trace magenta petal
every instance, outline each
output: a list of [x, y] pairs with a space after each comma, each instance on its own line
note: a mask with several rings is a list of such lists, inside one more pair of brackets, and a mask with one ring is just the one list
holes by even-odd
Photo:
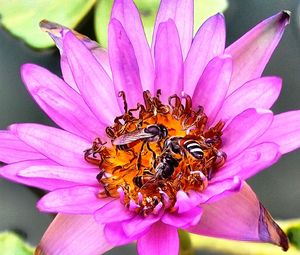
[[72, 89], [63, 81], [55, 75], [43, 68], [32, 64], [26, 64], [22, 66], [21, 72], [22, 78], [32, 96], [43, 110], [47, 113], [50, 118], [56, 122], [59, 126], [68, 131], [78, 135], [88, 138], [92, 141], [98, 136], [100, 131], [105, 129], [105, 126], [99, 122], [91, 112], [82, 99], [79, 94]]
[[104, 235], [103, 225], [97, 224], [94, 220], [93, 216], [89, 215], [70, 215], [58, 214], [52, 222], [43, 236], [37, 249], [37, 254], [47, 254], [52, 255], [56, 254], [75, 255], [81, 255], [85, 254], [92, 255], [97, 255], [102, 254], [112, 248], [112, 245], [107, 242]]
[[22, 141], [16, 136], [9, 131], [5, 131], [1, 130], [0, 133], [0, 141], [1, 139], [0, 148], [0, 161], [7, 164], [14, 163], [27, 160], [44, 159], [46, 159], [46, 157]]
[[150, 231], [140, 238], [138, 239], [137, 244], [138, 255], [162, 255], [166, 254], [173, 255], [178, 255], [179, 251], [179, 238], [177, 228], [159, 222], [151, 226]]
[[230, 56], [225, 55], [223, 56], [216, 57], [208, 63], [196, 87], [192, 98], [194, 107], [199, 106], [204, 107], [205, 112], [209, 119], [211, 123], [212, 123], [216, 115], [222, 106], [224, 100], [227, 92], [230, 81], [232, 70], [232, 61]]
[[214, 58], [215, 56], [223, 54], [224, 49], [225, 45], [225, 21], [223, 15], [217, 14], [208, 19], [199, 29], [196, 34], [194, 38], [186, 59], [184, 65], [184, 89], [185, 93], [191, 96], [193, 95], [196, 85], [202, 74], [204, 69], [210, 60]]
[[84, 151], [92, 146], [91, 144], [85, 140], [77, 136], [67, 132], [59, 129], [38, 124], [15, 124], [9, 127], [12, 131], [14, 133], [24, 142], [35, 149], [48, 158], [53, 160], [62, 165], [67, 166], [74, 167], [91, 168], [95, 167], [84, 160]]
[[189, 49], [192, 41], [193, 31], [194, 6], [193, 0], [162, 0], [157, 14], [153, 35], [153, 38], [156, 38], [157, 32], [158, 34], [160, 24], [169, 20], [170, 19], [174, 21], [176, 25], [178, 31], [183, 58], [185, 59]]
[[198, 223], [201, 217], [202, 213], [202, 209], [200, 207], [196, 207], [184, 213], [173, 212], [175, 213], [165, 213], [162, 218], [161, 221], [166, 224], [173, 226], [177, 228], [184, 228], [195, 225]]
[[273, 114], [270, 110], [254, 109], [248, 109], [236, 116], [229, 124], [225, 129], [222, 136], [223, 144], [222, 150], [227, 153], [228, 159], [233, 158], [253, 143], [268, 129], [272, 122], [273, 118]]
[[33, 161], [27, 160], [29, 161], [24, 161], [12, 164], [7, 165], [0, 168], [0, 177], [2, 177], [11, 181], [38, 188], [46, 190], [52, 190], [62, 188], [71, 187], [77, 184], [72, 182], [61, 180], [55, 180], [39, 178], [25, 178], [18, 175], [20, 171], [29, 167], [38, 167], [41, 165], [53, 166], [57, 166], [57, 163], [54, 162], [49, 160], [31, 160]]
[[211, 203], [220, 199], [227, 196], [229, 194], [234, 193], [240, 190], [242, 183], [240, 179], [236, 175], [235, 177], [226, 179], [221, 181], [210, 183], [209, 184], [207, 188], [202, 192], [191, 191], [189, 192], [190, 200], [190, 201], [196, 205], [208, 203], [208, 202]]
[[287, 153], [300, 147], [300, 111], [291, 111], [283, 113], [274, 116], [274, 119], [270, 127], [256, 142], [257, 143], [268, 142], [272, 142], [277, 144], [281, 147], [279, 149], [282, 154]]
[[88, 169], [84, 168], [68, 167], [53, 165], [38, 165], [36, 166], [30, 166], [19, 171], [17, 175], [24, 178], [37, 178], [40, 180], [51, 180], [55, 183], [56, 180], [61, 181], [71, 182], [75, 185], [78, 184], [98, 186], [99, 182], [97, 181], [96, 177], [100, 170], [96, 168], [94, 169]]
[[128, 237], [125, 233], [121, 223], [119, 222], [113, 222], [115, 223], [110, 223], [106, 224], [104, 230], [105, 236], [108, 242], [113, 245], [116, 246], [124, 245], [130, 243], [144, 235], [144, 232], [138, 234], [138, 235], [130, 237]]
[[96, 211], [94, 215], [97, 222], [107, 224], [105, 223], [110, 223], [124, 221], [133, 218], [135, 215], [135, 213], [128, 210], [128, 208], [125, 208], [124, 204], [121, 204], [120, 200], [118, 199], [117, 199], [113, 201], [109, 203], [108, 203], [98, 210]]
[[262, 170], [272, 165], [278, 161], [281, 155], [279, 151], [279, 146], [274, 143], [263, 143], [256, 145], [245, 150], [242, 153], [232, 160], [228, 162], [220, 169], [217, 172], [211, 181], [219, 181], [228, 178], [232, 176], [237, 176], [242, 179], [245, 180], [253, 176]]
[[174, 208], [176, 208], [178, 213], [181, 214], [185, 212], [189, 211], [197, 206], [198, 206], [199, 202], [198, 201], [199, 196], [197, 195], [193, 195], [191, 196], [187, 193], [181, 190], [179, 190], [176, 195], [176, 204], [175, 202]]
[[168, 20], [168, 21], [160, 24], [157, 33], [155, 40], [154, 56], [155, 60], [155, 91], [161, 89], [162, 93], [161, 97], [163, 101], [167, 101], [167, 99], [170, 93], [180, 95], [183, 89], [183, 64], [182, 53], [180, 48], [180, 44], [177, 30], [175, 24], [172, 20]]
[[233, 72], [228, 94], [230, 94], [246, 82], [253, 79], [260, 77], [265, 67], [282, 36], [286, 25], [289, 23], [290, 15], [289, 11], [283, 11], [265, 20], [260, 23], [231, 45], [224, 51], [233, 57]]
[[242, 86], [236, 90], [229, 96], [225, 100], [223, 105], [216, 119], [222, 119], [226, 121], [237, 115], [243, 111], [249, 108], [256, 108], [269, 109], [277, 99], [280, 93], [282, 82], [281, 78], [275, 77], [263, 77], [261, 78], [255, 79], [246, 83]]
[[92, 214], [98, 209], [102, 207], [113, 200], [112, 198], [99, 198], [98, 194], [102, 191], [99, 187], [83, 186], [76, 186], [68, 188], [62, 189], [58, 189], [48, 193], [39, 200], [37, 204], [38, 209], [45, 212], [55, 212], [77, 214]]
[[75, 81], [83, 98], [89, 107], [96, 116], [98, 120], [105, 124], [111, 124], [113, 121], [115, 116], [119, 116], [120, 112], [118, 108], [113, 106], [117, 105], [117, 101], [114, 95], [114, 90], [112, 82], [110, 78], [86, 46], [81, 42], [69, 31], [64, 38], [64, 47]]
[[269, 213], [261, 204], [258, 200], [255, 194], [245, 182], [240, 192], [233, 194], [214, 203], [202, 205], [204, 212], [198, 225], [188, 228], [187, 230], [192, 233], [209, 236], [237, 240], [263, 242], [269, 242], [281, 246], [284, 250], [288, 250], [288, 241], [286, 236], [277, 224], [273, 220]]
[[137, 56], [137, 60], [140, 77], [142, 85], [144, 91], [148, 89], [151, 93], [153, 92], [154, 72], [154, 68], [151, 54], [149, 46], [147, 41], [145, 35], [139, 12], [138, 11], [132, 0], [115, 0], [114, 3], [111, 16], [111, 19], [115, 18], [120, 22], [124, 28], [127, 35], [133, 47], [135, 55]]
[[40, 22], [40, 26], [43, 31], [47, 32], [54, 41], [56, 45], [60, 52], [61, 58], [60, 62], [61, 66], [62, 74], [64, 79], [74, 90], [79, 91], [75, 81], [66, 56], [63, 45], [63, 40], [65, 35], [71, 30], [77, 37], [91, 52], [97, 60], [103, 67], [107, 73], [111, 75], [111, 72], [108, 59], [108, 55], [105, 50], [100, 48], [100, 45], [96, 42], [85, 36], [66, 27], [59, 24], [55, 23], [45, 20]]
[[127, 237], [132, 237], [144, 232], [152, 225], [156, 222], [159, 221], [161, 216], [159, 215], [150, 215], [146, 217], [140, 216], [141, 215], [136, 215], [135, 217], [129, 220], [122, 222], [122, 226]]
[[[133, 46], [128, 37], [121, 23], [115, 19], [111, 19], [109, 26], [109, 37], [108, 41], [109, 49], [109, 56], [110, 62], [112, 69], [113, 78], [116, 96], [120, 91], [124, 91], [126, 93], [126, 97], [129, 108], [135, 108], [137, 103], [143, 101], [143, 92], [139, 72], [139, 68]], [[122, 98], [120, 98], [119, 103], [120, 109], [123, 109], [124, 105]]]

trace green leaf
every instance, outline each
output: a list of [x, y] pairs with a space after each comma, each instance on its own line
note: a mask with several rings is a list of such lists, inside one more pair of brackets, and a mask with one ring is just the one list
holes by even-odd
[[190, 234], [185, 231], [181, 230], [177, 231], [179, 232], [180, 246], [180, 255], [194, 255], [195, 253], [195, 252], [192, 245], [191, 241]]
[[215, 14], [220, 12], [224, 12], [227, 8], [228, 4], [227, 0], [194, 0], [194, 32], [196, 32], [201, 25], [206, 19]]
[[87, 13], [95, 3], [95, 0], [40, 0], [36, 1], [28, 0], [0, 0], [0, 7], [1, 24], [10, 32], [15, 36], [23, 39], [26, 43], [35, 48], [46, 48], [54, 45], [54, 44], [47, 34], [41, 32], [39, 26], [39, 22], [44, 19], [57, 22], [73, 29]]
[[[97, 3], [95, 13], [95, 23], [96, 35], [99, 42], [102, 47], [107, 47], [107, 29], [109, 21], [113, 0], [98, 0]], [[202, 23], [210, 16], [216, 13], [224, 11], [228, 6], [227, 0], [195, 0], [194, 2], [195, 6], [194, 10], [195, 30], [197, 30]], [[152, 39], [152, 32], [156, 16], [157, 11], [159, 6], [160, 0], [134, 0], [134, 1], [140, 12], [145, 31], [146, 37], [150, 43]]]
[[4, 232], [0, 233], [0, 248], [1, 254], [8, 255], [32, 255], [34, 252], [34, 248], [25, 243], [19, 236], [14, 233], [8, 232]]
[[293, 226], [287, 229], [287, 235], [291, 244], [299, 250], [300, 250], [300, 224]]

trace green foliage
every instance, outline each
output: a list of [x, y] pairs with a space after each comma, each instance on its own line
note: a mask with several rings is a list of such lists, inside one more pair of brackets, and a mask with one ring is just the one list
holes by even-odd
[[299, 251], [300, 249], [300, 224], [293, 226], [287, 229], [287, 235], [291, 244], [292, 245], [298, 249]]
[[14, 233], [8, 232], [3, 232], [1, 233], [0, 234], [0, 250], [2, 255], [32, 255], [34, 252], [34, 248], [25, 243], [19, 236]]
[[40, 0], [36, 1], [28, 0], [0, 0], [0, 7], [1, 24], [11, 33], [15, 36], [23, 39], [26, 43], [35, 48], [46, 48], [55, 44], [53, 42], [46, 33], [41, 33], [39, 26], [39, 22], [44, 19], [50, 20], [68, 27], [74, 28], [87, 13], [91, 8], [95, 2], [95, 0], [66, 0], [62, 1], [58, 0]]

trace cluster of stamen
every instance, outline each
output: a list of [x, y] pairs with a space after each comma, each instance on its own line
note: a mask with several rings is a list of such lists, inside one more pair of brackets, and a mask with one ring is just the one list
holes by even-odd
[[169, 97], [168, 105], [163, 104], [159, 99], [160, 91], [153, 98], [148, 90], [143, 93], [144, 104], [138, 104], [135, 109], [128, 109], [124, 92], [120, 92], [119, 96], [123, 98], [125, 114], [115, 118], [114, 124], [105, 130], [112, 143], [111, 147], [103, 143], [99, 138], [95, 139], [91, 148], [85, 151], [85, 159], [89, 162], [98, 166], [100, 171], [96, 178], [105, 189], [99, 193], [99, 197], [119, 197], [122, 203], [131, 210], [145, 216], [151, 213], [157, 213], [162, 210], [173, 210], [176, 202], [176, 195], [179, 190], [188, 192], [192, 190], [202, 192], [207, 186], [209, 181], [217, 170], [225, 163], [226, 154], [220, 150], [222, 143], [221, 136], [224, 123], [220, 121], [210, 128], [207, 127], [208, 119], [201, 106], [194, 110], [192, 106], [192, 99], [188, 96], [180, 97], [176, 95]]

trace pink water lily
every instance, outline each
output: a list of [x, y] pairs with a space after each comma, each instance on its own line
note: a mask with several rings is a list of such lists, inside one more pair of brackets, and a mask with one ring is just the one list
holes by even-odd
[[[39, 200], [37, 206], [40, 211], [58, 213], [44, 235], [35, 254], [102, 254], [113, 247], [137, 241], [138, 254], [179, 254], [178, 228], [197, 234], [230, 239], [272, 243], [288, 249], [287, 237], [260, 202], [245, 180], [278, 161], [281, 155], [298, 148], [300, 144], [300, 115], [298, 110], [275, 115], [269, 109], [279, 96], [282, 80], [277, 77], [260, 77], [289, 22], [289, 12], [283, 11], [263, 21], [226, 49], [224, 16], [218, 14], [208, 19], [193, 36], [193, 1], [180, 0], [174, 1], [162, 0], [155, 23], [152, 46], [148, 45], [138, 11], [131, 0], [115, 0], [109, 26], [109, 41], [108, 52], [100, 48], [97, 43], [69, 29], [47, 21], [41, 23], [42, 28], [50, 34], [60, 51], [63, 80], [42, 67], [32, 64], [24, 64], [21, 69], [22, 78], [28, 90], [39, 105], [60, 128], [29, 123], [11, 125], [8, 129], [0, 132], [0, 160], [7, 164], [0, 169], [1, 177], [23, 184], [47, 190], [47, 194]], [[166, 128], [166, 133], [155, 135], [148, 130]]]

